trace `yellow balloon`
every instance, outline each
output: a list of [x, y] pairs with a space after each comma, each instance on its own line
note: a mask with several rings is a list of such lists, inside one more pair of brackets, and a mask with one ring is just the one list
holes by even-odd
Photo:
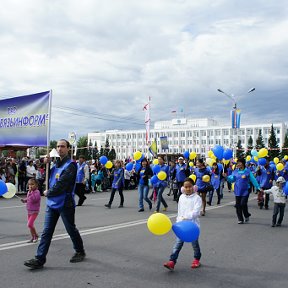
[[277, 157], [276, 156], [273, 160], [275, 164], [278, 164], [279, 162], [279, 158]]
[[222, 161], [226, 166], [230, 161], [231, 160], [227, 160], [223, 159]]
[[207, 162], [210, 167], [212, 167], [212, 165], [216, 162], [215, 159], [208, 159]]
[[208, 153], [208, 157], [211, 158], [212, 158], [212, 157], [214, 154], [212, 150], [209, 150]]
[[235, 170], [236, 166], [235, 163], [232, 167], [232, 170]]
[[159, 163], [158, 159], [154, 159], [153, 161], [153, 165], [158, 165]]
[[165, 215], [161, 213], [155, 213], [148, 218], [147, 225], [148, 229], [152, 234], [159, 235], [163, 235], [167, 233], [171, 230], [172, 226], [171, 220]]
[[211, 154], [211, 158], [215, 160], [216, 160], [217, 157], [213, 154], [212, 156]]
[[113, 163], [109, 160], [108, 160], [105, 165], [106, 168], [109, 169], [113, 167]]
[[195, 183], [196, 181], [196, 175], [194, 174], [192, 174], [188, 177], [191, 178]]
[[233, 162], [234, 161], [236, 164], [238, 160], [238, 159], [239, 158], [234, 158]]
[[142, 153], [140, 151], [136, 151], [133, 156], [133, 159], [137, 161], [138, 160], [142, 157]]
[[192, 160], [196, 158], [197, 157], [197, 153], [195, 152], [191, 152], [189, 155], [189, 159]]
[[2, 196], [7, 199], [9, 199], [15, 196], [16, 192], [16, 188], [14, 184], [10, 183], [6, 183], [6, 185], [8, 189], [8, 191], [4, 194]]
[[249, 154], [246, 158], [247, 161], [250, 161], [251, 160], [251, 156]]
[[162, 171], [160, 171], [157, 175], [158, 179], [163, 181], [164, 180], [168, 177], [167, 176], [166, 172]]
[[210, 180], [210, 176], [209, 175], [205, 175], [202, 177], [202, 181], [205, 182], [209, 182]]
[[231, 187], [232, 191], [234, 191], [235, 185], [235, 183], [232, 183]]
[[193, 162], [189, 162], [189, 166], [192, 167], [194, 166], [194, 163]]
[[268, 154], [268, 150], [265, 148], [261, 148], [258, 152], [258, 157], [261, 158], [266, 157]]
[[288, 155], [285, 155], [284, 158], [284, 160], [287, 160], [288, 159]]
[[257, 161], [258, 161], [258, 157], [256, 156], [254, 156], [254, 160]]
[[282, 171], [284, 169], [284, 165], [282, 163], [278, 163], [276, 166], [276, 168], [278, 171]]

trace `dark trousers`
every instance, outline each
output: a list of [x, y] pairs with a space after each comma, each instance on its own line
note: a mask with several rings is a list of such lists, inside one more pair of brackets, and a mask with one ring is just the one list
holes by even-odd
[[[236, 213], [239, 221], [244, 221], [244, 219], [245, 218], [249, 218], [251, 215], [248, 211], [248, 199], [249, 195], [245, 196], [235, 196], [236, 204]], [[244, 216], [244, 218], [242, 217]]]
[[109, 205], [111, 205], [114, 199], [115, 194], [117, 190], [118, 190], [120, 198], [120, 205], [123, 205], [124, 203], [123, 187], [119, 187], [118, 189], [114, 188], [112, 188], [111, 194], [110, 196]]
[[[274, 203], [274, 208], [272, 220], [272, 224], [274, 224], [275, 226], [276, 222], [278, 223], [276, 224], [281, 224], [283, 220], [284, 215], [285, 205], [284, 203]], [[278, 220], [277, 222], [277, 218], [279, 212], [280, 212]]]
[[85, 184], [81, 183], [76, 183], [75, 192], [75, 194], [79, 197], [78, 204], [76, 205], [80, 206], [82, 205], [86, 198], [85, 194], [84, 196], [85, 190]]
[[175, 199], [178, 203], [179, 198], [181, 195], [182, 194], [181, 189], [184, 183], [185, 182], [177, 182], [177, 186], [178, 190], [177, 198]]
[[37, 250], [36, 258], [43, 264], [46, 262], [46, 256], [48, 252], [51, 242], [56, 225], [60, 216], [61, 216], [63, 222], [67, 232], [69, 235], [73, 243], [73, 247], [76, 252], [84, 252], [83, 242], [78, 230], [75, 224], [75, 209], [72, 205], [72, 207], [64, 207], [58, 210], [56, 209], [52, 209], [49, 207], [46, 208], [44, 227], [41, 237], [41, 240]]
[[[221, 197], [220, 190], [221, 188], [220, 185], [218, 189], [215, 189], [217, 194], [217, 204], [220, 204]], [[209, 200], [208, 204], [210, 205], [212, 204], [213, 194], [214, 194], [214, 190], [210, 190], [212, 191], [209, 191]]]

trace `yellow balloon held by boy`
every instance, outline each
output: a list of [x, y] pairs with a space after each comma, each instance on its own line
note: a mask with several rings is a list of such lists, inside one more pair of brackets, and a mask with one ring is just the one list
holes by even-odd
[[163, 235], [167, 233], [171, 230], [172, 226], [172, 223], [170, 219], [165, 214], [159, 213], [155, 213], [148, 218], [147, 225], [148, 229], [152, 234], [160, 236], [161, 235]]
[[202, 181], [207, 183], [208, 182], [210, 181], [210, 176], [209, 175], [205, 175], [202, 177]]
[[162, 181], [166, 179], [167, 177], [167, 176], [166, 172], [162, 171], [160, 171], [157, 175], [158, 179]]

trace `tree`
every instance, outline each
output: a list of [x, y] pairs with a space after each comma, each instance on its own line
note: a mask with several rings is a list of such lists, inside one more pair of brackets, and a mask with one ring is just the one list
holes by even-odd
[[93, 156], [93, 146], [92, 148], [93, 145], [91, 140], [91, 138], [89, 142], [88, 153], [88, 159], [91, 160], [89, 159], [94, 159]]
[[265, 147], [264, 141], [263, 140], [262, 131], [263, 130], [259, 129], [258, 139], [257, 137], [256, 142], [255, 148], [258, 150], [260, 150], [260, 149]]
[[275, 131], [275, 130], [272, 123], [271, 128], [270, 135], [268, 139], [268, 148], [272, 150], [269, 150], [269, 160], [273, 160], [275, 157], [279, 157], [280, 151], [279, 146], [277, 142]]
[[116, 152], [114, 148], [112, 146], [112, 148], [109, 153], [108, 156], [109, 160], [113, 161], [114, 160], [116, 159]]
[[237, 144], [236, 151], [236, 158], [242, 158], [244, 157], [244, 153], [243, 148], [241, 142], [241, 140], [239, 139]]
[[104, 151], [104, 154], [107, 158], [109, 155], [110, 149], [109, 138], [107, 137], [106, 139]]
[[103, 156], [104, 154], [104, 150], [103, 146], [101, 146], [99, 154], [99, 156]]
[[88, 137], [86, 136], [82, 136], [82, 138], [81, 136], [77, 142], [77, 154], [76, 152], [77, 159], [80, 155], [84, 155], [87, 160], [89, 156], [88, 153], [87, 145], [88, 143]]
[[247, 150], [245, 156], [246, 157], [251, 154], [251, 150], [253, 149], [253, 139], [251, 135], [250, 136], [248, 140], [247, 146]]
[[99, 151], [97, 145], [93, 148], [93, 151], [92, 155], [93, 157], [91, 158], [96, 160], [99, 159]]
[[50, 140], [49, 147], [49, 148], [51, 151], [54, 147], [56, 150], [57, 146], [57, 141], [55, 140]]
[[282, 148], [281, 155], [281, 159], [283, 159], [285, 155], [288, 155], [288, 134], [286, 134], [284, 140], [284, 142]]

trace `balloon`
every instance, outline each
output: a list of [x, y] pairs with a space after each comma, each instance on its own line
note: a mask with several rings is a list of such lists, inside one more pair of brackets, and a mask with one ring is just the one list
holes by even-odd
[[222, 162], [226, 165], [231, 161], [229, 160], [222, 160]]
[[209, 166], [212, 167], [212, 165], [216, 162], [215, 159], [209, 159], [206, 161]]
[[276, 168], [278, 171], [282, 171], [284, 169], [284, 165], [282, 163], [278, 163], [276, 166]]
[[277, 157], [276, 156], [273, 160], [274, 163], [277, 164], [279, 163], [279, 158]]
[[258, 157], [263, 158], [267, 156], [268, 154], [268, 150], [265, 148], [261, 148], [258, 153]]
[[213, 151], [209, 150], [208, 153], [208, 157], [212, 158], [213, 154], [214, 155]]
[[226, 160], [228, 160], [232, 158], [233, 156], [233, 151], [230, 149], [226, 149], [223, 154], [223, 158]]
[[236, 181], [236, 177], [234, 175], [230, 175], [227, 177], [227, 181], [230, 183], [232, 183]]
[[194, 174], [192, 174], [188, 177], [191, 178], [194, 182], [195, 184], [196, 181], [196, 175]]
[[286, 182], [283, 188], [283, 190], [286, 196], [288, 196], [288, 182]]
[[258, 154], [257, 150], [253, 149], [252, 148], [251, 153], [252, 156], [256, 156], [257, 158]]
[[196, 158], [197, 157], [197, 153], [193, 151], [193, 153], [192, 151], [189, 155], [189, 159], [192, 160]]
[[158, 165], [154, 165], [152, 169], [154, 173], [155, 174], [159, 173], [161, 169], [160, 165], [156, 164]]
[[157, 183], [158, 181], [158, 177], [155, 175], [151, 177], [150, 181], [152, 185]]
[[249, 154], [246, 158], [246, 161], [250, 161], [251, 160], [251, 156]]
[[167, 177], [167, 176], [166, 172], [162, 171], [160, 171], [157, 175], [158, 179], [162, 181], [166, 179]]
[[236, 190], [235, 189], [235, 183], [232, 183], [231, 188], [232, 191]]
[[215, 156], [220, 160], [222, 160], [224, 151], [224, 148], [222, 146], [218, 145], [216, 145], [212, 150]]
[[154, 159], [153, 161], [153, 165], [158, 165], [159, 163], [158, 159]]
[[258, 164], [264, 166], [266, 163], [268, 161], [264, 158], [259, 158], [258, 160]]
[[134, 168], [137, 173], [140, 169], [141, 167], [141, 164], [136, 162], [135, 167], [136, 168]]
[[210, 181], [210, 176], [209, 175], [205, 175], [202, 177], [202, 181], [207, 183], [208, 182]]
[[184, 220], [173, 224], [172, 229], [177, 237], [181, 240], [185, 242], [192, 242], [198, 239], [200, 234], [200, 230], [198, 226], [198, 225], [191, 221]]
[[109, 169], [113, 167], [113, 164], [110, 160], [106, 162], [105, 166], [108, 170]]
[[131, 161], [130, 163], [126, 164], [126, 169], [127, 171], [131, 171], [132, 170], [134, 165], [133, 164]]
[[6, 183], [6, 185], [8, 189], [8, 191], [2, 195], [4, 198], [9, 199], [15, 196], [16, 192], [16, 188], [14, 184], [10, 183]]
[[140, 151], [136, 151], [133, 156], [133, 159], [137, 161], [138, 160], [142, 157], [142, 153]]
[[108, 159], [106, 156], [101, 156], [99, 160], [101, 164], [105, 165], [107, 163]]
[[1, 196], [7, 192], [8, 190], [8, 188], [4, 181], [0, 180], [0, 196]]
[[155, 213], [148, 218], [147, 225], [148, 229], [152, 234], [159, 235], [163, 235], [167, 233], [171, 230], [172, 226], [171, 220], [165, 215], [161, 213]]
[[183, 154], [184, 158], [187, 159], [188, 159], [190, 154], [189, 151], [185, 151]]
[[141, 165], [141, 162], [145, 157], [144, 153], [143, 153], [140, 158], [141, 159], [136, 160], [136, 163], [140, 163]]
[[258, 157], [257, 156], [253, 156], [253, 160], [256, 162], [258, 162]]
[[284, 160], [287, 160], [288, 159], [288, 155], [285, 155], [284, 158]]
[[193, 167], [194, 165], [194, 163], [193, 162], [189, 162], [189, 167]]

